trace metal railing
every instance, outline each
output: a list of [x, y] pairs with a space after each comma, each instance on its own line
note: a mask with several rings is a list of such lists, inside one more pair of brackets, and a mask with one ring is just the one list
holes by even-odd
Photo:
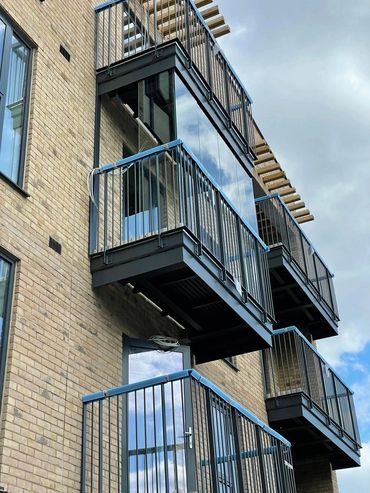
[[207, 250], [225, 273], [233, 279], [242, 298], [252, 300], [272, 320], [273, 308], [267, 260], [267, 248], [258, 236], [242, 218], [196, 158], [180, 139], [167, 144], [160, 146], [95, 170], [94, 183], [94, 203], [92, 210], [90, 254], [101, 253], [129, 243], [180, 228], [186, 228], [195, 237], [201, 248]]
[[189, 63], [196, 69], [208, 89], [210, 97], [215, 99], [230, 123], [243, 139], [249, 150], [254, 150], [255, 144], [251, 105], [252, 101], [245, 88], [221, 50], [212, 33], [192, 0], [113, 0], [96, 7], [96, 70], [106, 69], [119, 62], [173, 40], [180, 42], [189, 59]]
[[294, 327], [273, 331], [273, 347], [263, 351], [265, 375], [266, 397], [271, 398], [303, 392], [327, 417], [334, 424], [339, 428], [339, 434], [344, 433], [353, 441], [356, 448], [360, 448], [360, 441], [353, 399], [353, 393], [343, 382], [310, 342]]
[[194, 492], [211, 493], [242, 493], [249, 491], [256, 493], [296, 493], [289, 442], [260, 421], [244, 408], [192, 369], [180, 372], [83, 397], [82, 475], [82, 493], [94, 492], [161, 493], [190, 493]]
[[259, 233], [264, 242], [271, 248], [278, 246], [283, 246], [305, 277], [310, 286], [314, 288], [320, 300], [324, 302], [328, 309], [329, 309], [334, 320], [338, 321], [339, 317], [334, 288], [333, 283], [333, 275], [313, 247], [311, 243], [291, 213], [278, 194], [262, 197], [256, 200], [256, 205]]

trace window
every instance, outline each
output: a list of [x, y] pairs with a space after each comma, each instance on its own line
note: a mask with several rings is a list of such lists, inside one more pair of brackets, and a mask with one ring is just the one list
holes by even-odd
[[13, 270], [14, 262], [7, 258], [0, 253], [0, 398], [1, 398], [4, 375], [8, 338], [8, 333], [10, 313], [11, 299], [13, 281], [14, 269]]
[[29, 93], [29, 85], [31, 58], [31, 49], [13, 28], [10, 23], [0, 17], [0, 137], [0, 173], [18, 185], [22, 184], [26, 136]]

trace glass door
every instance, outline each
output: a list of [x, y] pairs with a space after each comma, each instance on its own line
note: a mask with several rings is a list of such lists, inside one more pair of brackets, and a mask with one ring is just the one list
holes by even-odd
[[[128, 478], [127, 493], [166, 493], [170, 492], [185, 493], [192, 491], [187, 473], [189, 458], [192, 450], [191, 437], [191, 427], [192, 414], [189, 404], [190, 383], [185, 379], [142, 388], [128, 394], [124, 415], [126, 432], [126, 443], [123, 476]], [[180, 347], [170, 351], [163, 351], [148, 341], [124, 339], [124, 373], [125, 383], [134, 384], [151, 378], [176, 372], [190, 366], [190, 351], [188, 347]]]

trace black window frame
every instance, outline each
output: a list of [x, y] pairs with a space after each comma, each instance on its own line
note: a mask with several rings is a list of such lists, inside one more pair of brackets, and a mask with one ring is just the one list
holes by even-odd
[[[10, 177], [0, 170], [0, 177], [14, 188], [26, 196], [29, 196], [24, 190], [25, 166], [27, 145], [29, 130], [29, 120], [33, 66], [34, 52], [37, 46], [24, 31], [4, 10], [0, 8], [0, 19], [5, 25], [3, 56], [2, 63], [0, 67], [0, 79], [3, 75], [3, 72], [7, 72], [6, 77], [6, 81], [8, 81], [9, 75], [9, 68], [11, 41], [13, 35], [19, 39], [29, 50], [29, 60], [27, 65], [26, 84], [24, 107], [23, 123], [18, 174], [16, 182]], [[2, 134], [5, 110], [6, 94], [0, 94], [0, 149], [1, 151]], [[8, 59], [4, 60], [7, 53]]]
[[4, 307], [4, 314], [2, 331], [0, 343], [0, 411], [2, 404], [5, 379], [8, 350], [10, 328], [15, 282], [16, 263], [20, 260], [5, 250], [0, 245], [0, 259], [3, 260], [9, 264], [9, 277], [7, 289], [5, 296]]

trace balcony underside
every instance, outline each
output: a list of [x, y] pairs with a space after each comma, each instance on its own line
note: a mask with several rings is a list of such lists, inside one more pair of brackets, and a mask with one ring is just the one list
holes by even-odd
[[147, 238], [107, 252], [108, 263], [104, 263], [104, 254], [96, 254], [91, 257], [91, 269], [93, 276], [93, 286], [97, 287], [116, 282], [130, 283], [164, 311], [187, 329], [187, 336], [198, 363], [205, 362], [261, 349], [271, 345], [271, 325], [265, 321], [263, 310], [251, 301], [244, 302], [231, 277], [223, 272], [221, 265], [204, 250], [199, 253], [199, 245], [195, 238], [183, 227], [154, 237]]
[[172, 40], [154, 48], [149, 49], [139, 54], [123, 60], [97, 72], [97, 92], [99, 96], [103, 96], [128, 85], [169, 70], [176, 70], [187, 87], [194, 96], [209, 119], [214, 124], [230, 147], [234, 149], [245, 167], [252, 173], [253, 169], [252, 161], [255, 157], [253, 149], [249, 148], [241, 137], [238, 131], [230, 124], [230, 120], [216, 97], [210, 97], [210, 89], [195, 65], [190, 63], [185, 49], [179, 40]]
[[290, 258], [288, 254], [282, 246], [272, 247], [268, 255], [268, 258], [275, 313], [276, 324], [276, 328], [281, 328], [291, 326], [297, 326], [310, 332], [314, 339], [318, 339], [337, 335], [338, 333], [336, 320], [331, 312], [314, 288], [309, 283], [301, 271]]
[[356, 467], [360, 465], [360, 456], [358, 448], [352, 440], [332, 421], [327, 418], [326, 414], [311, 402], [303, 392], [267, 399], [266, 404], [270, 425], [280, 433], [292, 443], [292, 451], [294, 460], [302, 460], [308, 457], [327, 456], [332, 464], [333, 469], [338, 469]]

